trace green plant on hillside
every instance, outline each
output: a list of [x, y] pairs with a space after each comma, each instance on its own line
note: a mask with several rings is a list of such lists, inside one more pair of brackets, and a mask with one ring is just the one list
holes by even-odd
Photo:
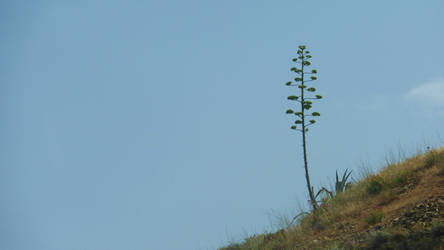
[[433, 166], [435, 166], [442, 169], [444, 166], [444, 154], [441, 152], [440, 154], [437, 150], [428, 148], [428, 151], [425, 156], [424, 168], [429, 168]]
[[347, 175], [347, 173], [348, 169], [346, 169], [343, 175], [341, 181], [338, 177], [338, 174], [336, 170], [335, 194], [337, 194], [336, 195], [342, 192], [343, 192], [351, 186], [351, 182], [347, 182], [352, 172], [351, 170]]
[[311, 64], [310, 60], [312, 57], [304, 45], [301, 45], [297, 51], [298, 57], [291, 60], [296, 63], [296, 67], [292, 67], [291, 70], [298, 76], [294, 79], [294, 83], [290, 81], [286, 83], [287, 86], [296, 87], [300, 90], [297, 95], [292, 95], [288, 96], [288, 100], [296, 102], [297, 106], [299, 106], [298, 110], [288, 109], [286, 113], [296, 116], [295, 125], [291, 125], [291, 129], [302, 133], [302, 138], [303, 156], [306, 182], [312, 208], [316, 210], [318, 207], [314, 193], [313, 187], [311, 185], [308, 169], [308, 165], [306, 141], [306, 134], [308, 131], [308, 127], [314, 124], [317, 121], [309, 117], [315, 117], [320, 116], [320, 113], [316, 112], [307, 113], [312, 107], [312, 101], [323, 98], [321, 95], [307, 96], [308, 93], [313, 93], [317, 90], [313, 87], [309, 87], [305, 84], [308, 82], [317, 80], [316, 73], [317, 75], [317, 70], [313, 69], [311, 71], [307, 71], [307, 69]]
[[333, 198], [340, 193], [344, 192], [346, 190], [351, 187], [352, 183], [347, 181], [350, 177], [352, 171], [348, 172], [348, 169], [346, 169], [342, 177], [342, 179], [339, 179], [338, 172], [336, 171], [335, 189], [334, 192], [328, 190], [327, 188], [323, 187], [316, 193], [315, 198], [316, 200], [321, 194], [325, 194], [321, 201], [324, 203], [328, 200]]
[[372, 225], [380, 222], [382, 219], [384, 215], [382, 212], [382, 211], [377, 210], [372, 212], [371, 212], [368, 217], [365, 218], [365, 222], [370, 225]]
[[373, 195], [378, 194], [381, 192], [384, 187], [384, 180], [379, 176], [374, 176], [372, 177], [371, 177], [367, 185], [366, 186], [366, 192]]

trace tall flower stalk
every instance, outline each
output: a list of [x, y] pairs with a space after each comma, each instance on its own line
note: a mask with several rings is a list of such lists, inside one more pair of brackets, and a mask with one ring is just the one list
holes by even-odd
[[295, 125], [291, 125], [291, 129], [302, 133], [302, 139], [303, 157], [306, 182], [311, 204], [314, 211], [317, 210], [318, 206], [314, 193], [314, 189], [310, 181], [308, 162], [307, 156], [306, 135], [308, 131], [308, 127], [316, 123], [315, 117], [319, 117], [321, 113], [308, 111], [312, 108], [312, 101], [322, 99], [321, 95], [315, 95], [316, 89], [313, 87], [308, 87], [306, 83], [317, 80], [316, 74], [318, 70], [314, 69], [308, 70], [311, 64], [310, 60], [312, 57], [304, 45], [301, 45], [297, 51], [298, 57], [291, 60], [297, 65], [291, 68], [292, 72], [296, 73], [296, 78], [294, 78], [294, 82], [290, 81], [286, 83], [287, 86], [296, 87], [300, 90], [294, 95], [290, 95], [287, 99], [296, 103], [296, 111], [292, 109], [288, 109], [286, 113], [296, 116]]

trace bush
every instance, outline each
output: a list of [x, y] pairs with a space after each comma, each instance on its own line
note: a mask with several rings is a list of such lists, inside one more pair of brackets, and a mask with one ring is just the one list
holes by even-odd
[[394, 184], [398, 186], [402, 186], [406, 184], [409, 178], [412, 174], [411, 172], [406, 170], [406, 171], [401, 172], [397, 177], [396, 176], [395, 182]]
[[384, 186], [384, 182], [382, 178], [378, 176], [372, 176], [370, 180], [366, 187], [366, 192], [369, 194], [378, 194], [382, 191]]
[[390, 237], [390, 232], [380, 231], [373, 235], [373, 236], [370, 242], [370, 248], [373, 249], [378, 249], [383, 245], [389, 241]]
[[436, 151], [438, 150], [432, 150], [426, 154], [425, 162], [423, 167], [426, 168], [433, 167], [431, 166], [437, 165], [438, 167], [443, 165], [444, 158], [444, 154], [441, 152]]
[[436, 237], [440, 237], [444, 236], [444, 223], [439, 223], [435, 225], [434, 225], [432, 229], [432, 234]]
[[394, 233], [394, 234], [387, 232], [379, 232], [374, 235], [370, 240], [369, 247], [363, 249], [442, 249], [442, 234], [438, 232], [442, 229], [434, 229], [438, 231], [426, 232], [411, 232], [407, 234]]
[[375, 211], [371, 213], [370, 214], [366, 219], [365, 217], [365, 222], [370, 225], [378, 223], [382, 220], [383, 216], [383, 215], [382, 211]]

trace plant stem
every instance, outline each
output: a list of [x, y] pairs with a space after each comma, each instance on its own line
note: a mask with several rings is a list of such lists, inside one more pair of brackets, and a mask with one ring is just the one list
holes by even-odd
[[310, 198], [310, 201], [314, 212], [317, 208], [317, 204], [314, 196], [312, 187], [310, 181], [308, 169], [307, 153], [306, 144], [306, 127], [305, 123], [304, 94], [304, 58], [302, 58], [302, 62], [301, 71], [302, 69], [301, 80], [302, 84], [301, 91], [301, 99], [302, 121], [302, 131], [303, 149], [304, 165], [305, 171], [305, 175]]

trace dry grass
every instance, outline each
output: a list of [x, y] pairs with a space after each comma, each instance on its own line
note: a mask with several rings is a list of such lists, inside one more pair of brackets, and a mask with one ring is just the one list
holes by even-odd
[[[356, 183], [349, 189], [326, 201], [316, 213], [311, 213], [302, 218], [297, 226], [279, 230], [275, 233], [257, 235], [244, 240], [242, 244], [233, 244], [221, 250], [236, 249], [261, 249], [265, 250], [286, 249], [327, 249], [342, 246], [346, 248], [359, 246], [364, 243], [358, 241], [365, 235], [370, 235], [368, 231], [380, 227], [384, 227], [391, 233], [405, 234], [405, 229], [388, 226], [393, 219], [419, 202], [428, 197], [444, 195], [444, 147], [408, 159], [400, 163], [391, 163], [376, 174], [370, 174]], [[373, 238], [382, 237], [373, 235]], [[440, 218], [441, 222], [444, 218]]]

